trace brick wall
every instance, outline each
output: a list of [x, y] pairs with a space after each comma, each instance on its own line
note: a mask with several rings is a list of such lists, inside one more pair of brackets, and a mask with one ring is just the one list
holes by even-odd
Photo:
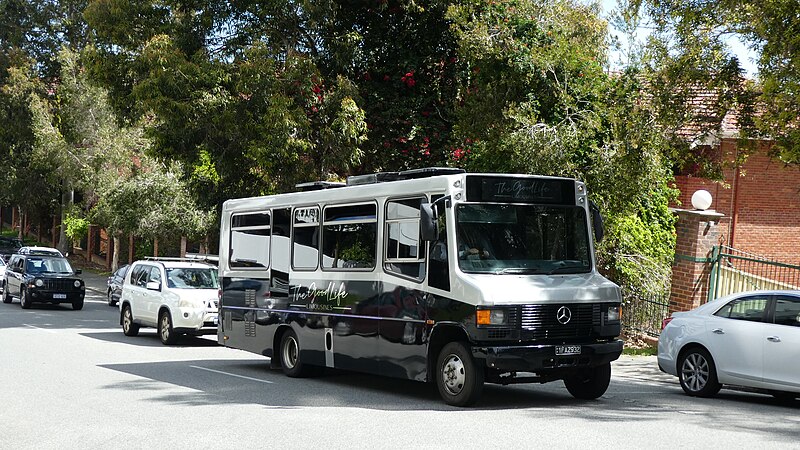
[[[769, 144], [763, 144], [744, 162], [737, 178], [733, 169], [726, 170], [724, 182], [718, 183], [697, 177], [685, 176], [676, 176], [676, 186], [681, 192], [677, 207], [691, 209], [691, 196], [697, 189], [706, 189], [712, 194], [713, 200], [711, 208], [726, 215], [720, 222], [719, 232], [723, 243], [735, 248], [790, 264], [800, 264], [800, 187], [800, 167], [790, 167], [768, 156]], [[721, 152], [732, 160], [736, 154], [736, 141], [732, 139], [722, 139]]]
[[720, 228], [718, 224], [721, 218], [721, 214], [713, 212], [701, 212], [682, 210], [677, 210], [678, 219], [676, 223], [676, 258], [672, 268], [672, 282], [670, 296], [669, 312], [691, 310], [706, 301], [708, 294], [710, 265], [705, 262], [714, 246], [718, 244], [720, 233]]

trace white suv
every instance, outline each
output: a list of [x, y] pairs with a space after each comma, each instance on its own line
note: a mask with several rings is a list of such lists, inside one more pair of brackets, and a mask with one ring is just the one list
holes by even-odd
[[120, 311], [120, 322], [125, 336], [136, 336], [141, 326], [156, 327], [162, 343], [166, 345], [173, 344], [181, 334], [201, 335], [208, 334], [216, 334], [218, 323], [219, 284], [217, 268], [211, 264], [175, 258], [154, 259], [135, 261], [126, 274], [119, 303]]

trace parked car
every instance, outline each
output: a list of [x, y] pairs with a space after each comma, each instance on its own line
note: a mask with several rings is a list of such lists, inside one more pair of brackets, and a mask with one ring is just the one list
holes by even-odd
[[136, 336], [141, 327], [156, 327], [161, 342], [166, 345], [174, 344], [180, 335], [185, 334], [197, 335], [216, 334], [218, 323], [219, 286], [217, 266], [185, 259], [154, 259], [135, 261], [126, 274], [119, 303], [120, 311], [120, 322], [125, 336]]
[[800, 290], [790, 291], [760, 291], [737, 293], [708, 303], [688, 312], [675, 312], [667, 321], [658, 341], [658, 363], [661, 370], [678, 377], [685, 393], [692, 396], [713, 397], [723, 385], [743, 386], [767, 392], [779, 398], [788, 399], [800, 397]]
[[124, 279], [128, 269], [130, 266], [126, 264], [118, 268], [112, 275], [108, 277], [107, 284], [107, 301], [109, 306], [117, 305], [120, 298]]
[[21, 307], [28, 310], [35, 302], [56, 304], [63, 303], [71, 303], [73, 308], [78, 311], [84, 307], [85, 287], [83, 280], [77, 276], [81, 273], [81, 269], [73, 269], [68, 260], [56, 249], [44, 247], [21, 247], [19, 252], [11, 256], [7, 266], [3, 287], [3, 303], [11, 303], [14, 297], [19, 298]]
[[5, 237], [0, 236], [0, 258], [7, 262], [11, 255], [17, 252], [23, 245], [22, 241], [17, 238], [13, 238]]
[[1, 257], [0, 258], [0, 289], [4, 289], [5, 280], [6, 264], [5, 260]]

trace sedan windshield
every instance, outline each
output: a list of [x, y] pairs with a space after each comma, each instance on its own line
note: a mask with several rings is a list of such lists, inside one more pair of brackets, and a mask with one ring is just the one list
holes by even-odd
[[219, 287], [217, 270], [210, 268], [166, 268], [167, 283], [169, 288], [186, 289], [218, 289]]
[[589, 237], [585, 210], [577, 206], [473, 204], [460, 204], [457, 209], [457, 247], [459, 266], [463, 272], [506, 274], [554, 274], [587, 273], [592, 269], [589, 253]]

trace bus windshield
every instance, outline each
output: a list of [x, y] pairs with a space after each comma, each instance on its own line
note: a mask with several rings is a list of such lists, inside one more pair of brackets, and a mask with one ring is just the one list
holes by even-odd
[[456, 211], [458, 264], [461, 270], [470, 273], [515, 274], [561, 274], [586, 273], [591, 271], [589, 235], [585, 210], [579, 206], [500, 204], [459, 204]]

